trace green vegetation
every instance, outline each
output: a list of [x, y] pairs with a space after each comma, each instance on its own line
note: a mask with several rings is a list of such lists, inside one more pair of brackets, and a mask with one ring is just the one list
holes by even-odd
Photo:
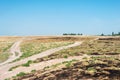
[[102, 33], [100, 36], [120, 36], [120, 32], [116, 33], [112, 32], [112, 34], [108, 34], [108, 35]]
[[36, 70], [31, 70], [32, 73], [36, 72]]
[[66, 56], [65, 54], [64, 58], [68, 58], [67, 54]]
[[16, 78], [24, 76], [28, 74], [28, 73], [21, 72], [19, 73], [15, 76], [12, 76], [12, 78], [8, 78], [4, 80], [16, 80]]
[[31, 60], [30, 59], [27, 63], [20, 65], [15, 66], [10, 68], [9, 71], [11, 71], [21, 66], [28, 67], [31, 65], [29, 64], [35, 63]]
[[22, 72], [21, 72], [15, 76], [20, 77], [26, 75], [26, 73]]
[[58, 66], [65, 65], [67, 67], [73, 66], [72, 65], [72, 64], [77, 62], [79, 60], [72, 59], [74, 60], [69, 61], [65, 61], [61, 63], [60, 63], [50, 66], [45, 67], [44, 70], [53, 69], [57, 68]]
[[96, 72], [97, 72], [96, 68], [95, 70], [94, 67], [89, 67], [86, 71], [87, 75], [88, 74], [94, 75], [95, 73]]
[[11, 71], [17, 68], [18, 67], [20, 66], [15, 66], [13, 67], [12, 67], [8, 70]]
[[23, 64], [22, 65], [22, 66], [29, 67], [32, 62], [33, 64], [33, 61], [29, 60], [27, 63]]
[[73, 61], [68, 61], [64, 62], [66, 67], [69, 67], [73, 65], [71, 64], [75, 61], [78, 61], [76, 60], [71, 60]]
[[10, 80], [10, 78], [6, 78], [8, 79], [4, 79], [6, 80]]

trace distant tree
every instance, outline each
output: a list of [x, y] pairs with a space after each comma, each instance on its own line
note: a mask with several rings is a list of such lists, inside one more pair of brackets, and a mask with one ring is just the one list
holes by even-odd
[[82, 34], [78, 33], [79, 34], [73, 33], [63, 33], [63, 35], [84, 35], [81, 33]]
[[102, 36], [104, 36], [103, 32], [101, 35]]
[[67, 33], [63, 33], [63, 35], [69, 35]]
[[79, 32], [77, 35], [81, 35]]
[[75, 33], [71, 33], [70, 35], [77, 35]]
[[118, 32], [118, 35], [120, 35], [120, 32]]
[[113, 31], [112, 34], [113, 37], [115, 35]]
[[84, 35], [81, 33], [82, 34], [79, 33], [76, 35]]

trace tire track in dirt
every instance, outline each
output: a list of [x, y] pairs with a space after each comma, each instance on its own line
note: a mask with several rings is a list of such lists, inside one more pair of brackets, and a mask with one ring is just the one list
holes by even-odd
[[[74, 42], [76, 43], [66, 46], [64, 46], [52, 49], [48, 50], [38, 54], [32, 56], [21, 60], [16, 62], [7, 64], [0, 67], [0, 80], [3, 80], [10, 77], [15, 75], [16, 74], [17, 74], [23, 70], [25, 69], [22, 69], [21, 71], [21, 69], [16, 72], [10, 71], [8, 71], [10, 68], [18, 65], [23, 64], [29, 61], [30, 60], [35, 60], [37, 58], [41, 58], [52, 54], [63, 49], [67, 49], [68, 48], [77, 46], [83, 43], [81, 42]], [[28, 70], [30, 68], [26, 69]], [[16, 44], [18, 44], [17, 42]], [[20, 42], [19, 43], [20, 45]], [[13, 49], [14, 51], [14, 48]], [[58, 59], [58, 61], [59, 61], [59, 60]], [[43, 63], [44, 63], [44, 62], [43, 61]], [[54, 63], [54, 62], [53, 61], [53, 63]], [[48, 64], [48, 63], [47, 62], [47, 64]], [[34, 68], [34, 67], [33, 66], [33, 68]], [[31, 67], [31, 69], [32, 69], [32, 68]], [[29, 71], [30, 71], [31, 70], [29, 70]]]

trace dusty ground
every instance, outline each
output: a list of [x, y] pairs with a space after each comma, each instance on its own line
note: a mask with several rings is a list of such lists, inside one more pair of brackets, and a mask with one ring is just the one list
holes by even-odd
[[[101, 54], [97, 55], [98, 54], [92, 54], [94, 53], [93, 51], [91, 55], [86, 55], [88, 54], [84, 52], [85, 54], [81, 53], [78, 49], [82, 49], [80, 48], [82, 47], [86, 47], [86, 51], [88, 49], [87, 47], [91, 46], [91, 42], [94, 47], [94, 45], [96, 46], [96, 41], [101, 40], [104, 42], [103, 40], [105, 40], [105, 44], [104, 45], [109, 45], [111, 48], [111, 45], [107, 44], [110, 42], [111, 44], [111, 40], [115, 42], [115, 46], [112, 41], [112, 47], [120, 48], [118, 47], [120, 46], [116, 44], [116, 41], [119, 41], [120, 38], [118, 37], [104, 37], [104, 36], [99, 38], [99, 36], [95, 37], [94, 36], [90, 37], [86, 36], [79, 37], [77, 36], [73, 37], [69, 36], [57, 37], [51, 36], [53, 37], [40, 37], [38, 36], [34, 37], [32, 36], [24, 40], [26, 41], [35, 39], [36, 40], [34, 41], [39, 40], [42, 42], [46, 42], [51, 41], [49, 42], [56, 41], [73, 41], [77, 42], [71, 45], [70, 45], [57, 48], [48, 50], [39, 54], [37, 54], [19, 61], [13, 62], [14, 63], [9, 63], [0, 67], [0, 79], [4, 79], [17, 75], [16, 77], [12, 78], [11, 79], [11, 80], [15, 79], [16, 80], [80, 80], [78, 79], [87, 80], [97, 80], [95, 79], [102, 80], [120, 80], [120, 61], [119, 56], [120, 58], [119, 51], [118, 49], [118, 53], [113, 55], [104, 53], [104, 50], [102, 56]], [[38, 58], [40, 59], [47, 56], [54, 54], [57, 51], [61, 51], [62, 49], [66, 49], [67, 51], [67, 48], [72, 49], [72, 52], [76, 47], [80, 45], [81, 47], [78, 47], [77, 50], [79, 51], [80, 55], [72, 56], [65, 57], [63, 58], [59, 56], [55, 58], [51, 58], [47, 60], [43, 60], [39, 62], [31, 64], [27, 67], [19, 66], [21, 67], [16, 68], [12, 71], [8, 71], [10, 68], [18, 65], [26, 63], [30, 60], [34, 61], [35, 60]], [[13, 45], [12, 52], [15, 52], [19, 50], [18, 54], [19, 52], [20, 54], [19, 46], [20, 42], [18, 41]], [[66, 62], [64, 61], [68, 61], [66, 66], [62, 67], [63, 64], [58, 66], [56, 66], [58, 64]], [[56, 67], [56, 70], [55, 67], [48, 70], [43, 70], [47, 67], [53, 66], [54, 64]], [[90, 44], [89, 46], [83, 45], [82, 43], [83, 42], [89, 42]], [[76, 62], [71, 65], [71, 60], [77, 60], [77, 62]], [[98, 48], [100, 48], [102, 47], [99, 47], [97, 44]], [[33, 72], [31, 73], [31, 71], [35, 71]], [[95, 49], [96, 51], [98, 50], [96, 49]], [[113, 53], [115, 53], [114, 50]], [[69, 48], [72, 47], [74, 48]], [[110, 51], [109, 48], [108, 50]], [[81, 42], [79, 41], [83, 41]], [[95, 44], [93, 44], [94, 42]], [[103, 43], [102, 44], [103, 47]], [[29, 71], [30, 73], [28, 73]]]
[[[15, 76], [13, 75], [17, 74], [23, 70], [24, 72], [24, 69], [23, 68], [19, 68], [19, 69], [15, 71], [10, 71], [12, 72], [8, 71], [10, 68], [15, 66], [19, 64], [19, 65], [22, 64], [23, 64], [30, 60], [35, 60], [37, 58], [41, 58], [49, 55], [55, 52], [60, 50], [65, 49], [72, 47], [77, 46], [81, 44], [81, 42], [77, 42], [73, 44], [68, 46], [58, 47], [60, 48], [51, 49], [36, 55], [34, 55], [25, 59], [15, 62], [11, 63], [8, 63], [7, 62], [9, 62], [17, 58], [10, 58], [9, 61], [6, 62], [6, 63], [8, 64], [6, 64], [2, 66], [1, 64], [0, 71], [0, 79], [4, 79], [10, 77], [11, 76]], [[12, 47], [11, 50], [13, 52], [18, 52], [20, 55], [21, 53], [19, 50], [19, 45], [21, 41], [16, 42]], [[36, 67], [32, 67], [34, 66], [30, 67], [31, 69], [27, 68], [26, 67], [26, 71], [30, 72], [33, 68], [34, 69], [36, 69]], [[13, 55], [14, 57], [14, 54]]]

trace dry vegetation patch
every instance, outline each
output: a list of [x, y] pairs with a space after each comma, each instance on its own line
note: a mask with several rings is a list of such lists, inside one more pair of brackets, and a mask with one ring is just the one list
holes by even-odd
[[31, 56], [35, 54], [37, 54], [46, 50], [58, 47], [62, 46], [66, 46], [70, 44], [74, 43], [74, 41], [60, 41], [62, 40], [58, 41], [60, 40], [57, 41], [56, 39], [54, 40], [44, 39], [40, 39], [38, 38], [36, 39], [24, 41], [21, 45], [21, 50], [23, 53], [21, 57], [19, 58], [21, 59]]
[[[28, 74], [21, 72], [18, 77], [14, 77], [14, 80], [22, 80], [26, 79], [33, 80], [77, 80], [81, 79], [86, 80], [86, 79], [95, 80], [120, 80], [120, 60], [119, 56], [120, 52], [120, 41], [117, 39], [108, 40], [108, 39], [103, 40], [99, 39], [100, 40], [89, 41], [91, 40], [85, 40], [83, 44], [79, 46], [63, 50], [57, 52], [53, 54], [46, 57], [37, 59], [34, 61], [32, 62], [37, 62], [46, 61], [51, 59], [60, 58], [68, 58], [70, 56], [82, 56], [82, 54], [87, 54], [92, 57], [88, 58], [84, 58], [83, 60], [75, 62], [75, 63], [69, 62], [65, 62], [65, 65], [64, 67], [58, 68], [61, 64], [62, 63], [57, 64], [50, 67], [50, 66], [45, 67], [43, 70], [39, 70], [39, 71], [32, 70], [32, 72]], [[80, 41], [79, 39], [78, 41]], [[58, 40], [57, 42], [59, 42]], [[72, 65], [70, 64], [72, 63]], [[56, 67], [57, 69], [55, 69]], [[106, 56], [107, 55], [109, 56]], [[53, 70], [54, 69], [56, 70]]]
[[[35, 62], [47, 61], [48, 60], [58, 58], [66, 58], [72, 56], [78, 56], [82, 55], [78, 48], [80, 47], [78, 46], [76, 47], [74, 47], [67, 49], [62, 50], [48, 56], [41, 58], [36, 59]], [[65, 39], [72, 41], [85, 41], [83, 43], [90, 41], [95, 39], [95, 37], [70, 37], [66, 38], [65, 36]], [[63, 37], [63, 39], [64, 39], [64, 38]], [[81, 48], [81, 45], [80, 46]]]
[[11, 44], [12, 44], [16, 41], [17, 41], [18, 38], [16, 37], [0, 37], [0, 54], [4, 52], [9, 48], [10, 48]]
[[100, 55], [104, 55], [102, 54], [109, 55], [115, 55], [120, 54], [120, 42], [117, 38], [117, 41], [116, 39], [114, 40], [100, 40], [88, 41], [84, 41], [83, 44], [82, 44], [79, 46], [73, 48], [62, 50], [54, 54], [60, 55], [58, 54], [62, 53], [60, 54], [73, 55], [77, 55], [81, 53], [83, 54], [87, 54]]
[[[52, 70], [50, 69], [51, 67], [47, 67], [43, 70], [37, 71], [35, 71], [31, 73], [17, 77], [16, 76], [15, 80], [22, 80], [26, 79], [33, 80], [77, 80], [81, 79], [85, 80], [89, 79], [94, 80], [119, 80], [120, 78], [120, 61], [119, 57], [107, 57], [103, 56], [105, 57], [97, 57], [85, 58], [85, 59], [81, 61], [76, 61], [75, 63], [73, 59], [73, 61], [62, 62], [64, 63], [61, 63], [67, 65], [63, 67], [55, 70]], [[57, 65], [53, 65], [52, 68], [52, 69], [56, 67], [60, 66], [60, 64], [55, 64]], [[51, 70], [50, 72], [49, 69]], [[71, 64], [72, 62], [72, 66]], [[70, 66], [67, 66], [68, 65]]]
[[13, 43], [19, 39], [19, 37], [0, 37], [0, 63], [3, 62], [8, 59], [10, 55], [11, 55], [9, 49], [10, 51], [10, 47], [14, 44]]
[[31, 56], [35, 54], [37, 54], [44, 51], [49, 49], [58, 47], [62, 46], [66, 46], [75, 42], [75, 41], [79, 41], [88, 40], [94, 39], [94, 37], [47, 37], [39, 38], [41, 37], [37, 37], [31, 40], [28, 40], [24, 41], [21, 45], [21, 51], [23, 52], [23, 56], [22, 54], [21, 59], [24, 58]]

